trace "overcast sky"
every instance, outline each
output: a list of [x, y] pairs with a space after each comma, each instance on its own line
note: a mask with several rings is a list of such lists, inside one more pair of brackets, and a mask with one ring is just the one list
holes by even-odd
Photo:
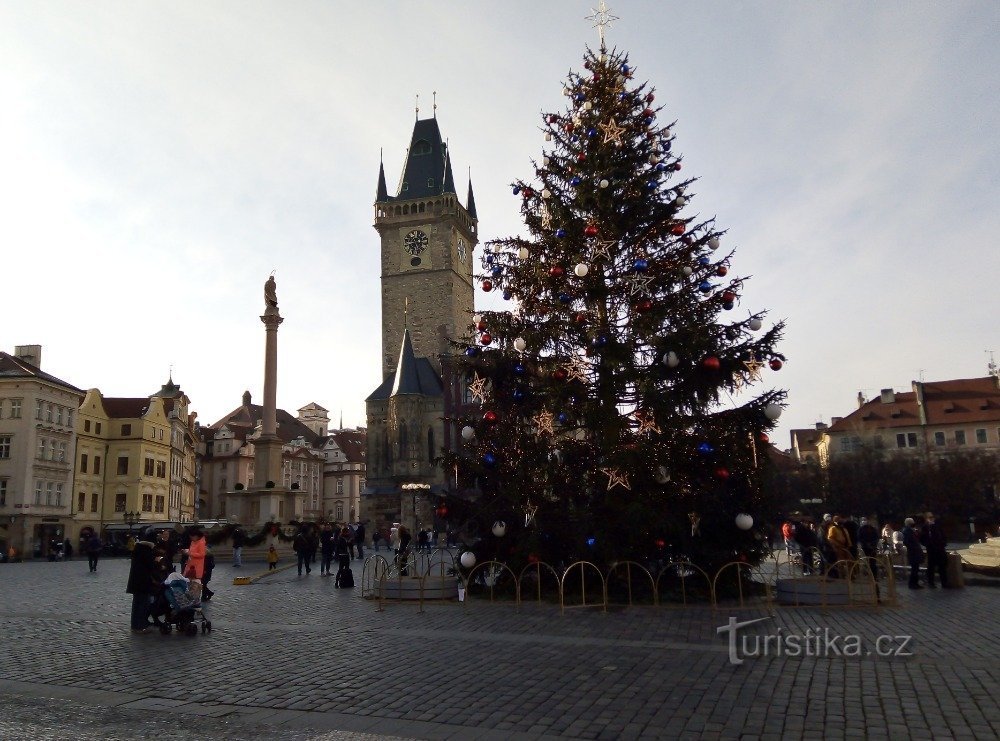
[[[237, 406], [246, 388], [260, 402], [263, 382], [262, 283], [275, 269], [281, 310], [278, 404], [291, 412], [315, 400], [348, 426], [365, 423], [363, 399], [380, 383], [379, 239], [370, 223], [381, 148], [391, 192], [396, 191], [419, 92], [423, 118], [437, 90], [439, 124], [450, 143], [460, 194], [471, 166], [483, 241], [520, 232], [518, 204], [507, 183], [532, 174], [528, 160], [541, 152], [540, 111], [563, 110], [562, 81], [598, 37], [586, 19], [594, 2], [544, 0], [401, 2], [60, 2], [0, 0], [0, 348], [42, 343], [44, 369], [73, 384], [115, 396], [149, 395], [172, 373], [207, 425]], [[629, 51], [639, 79], [650, 81], [675, 128], [687, 175], [698, 176], [693, 212], [716, 215], [735, 253], [733, 273], [751, 276], [737, 311], [764, 309], [787, 322], [785, 369], [764, 378], [790, 394], [775, 442], [787, 448], [787, 430], [851, 412], [858, 390], [905, 389], [911, 381], [984, 376], [988, 349], [1000, 351], [997, 238], [1000, 233], [1000, 2], [738, 2], [734, 0], [617, 0], [608, 4], [620, 19], [608, 32], [609, 43]], [[477, 306], [498, 307], [477, 290]]]

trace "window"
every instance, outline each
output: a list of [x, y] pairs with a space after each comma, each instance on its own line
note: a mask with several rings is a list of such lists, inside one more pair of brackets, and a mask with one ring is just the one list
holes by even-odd
[[153, 496], [150, 492], [142, 495], [142, 511], [147, 512], [151, 512], [153, 507]]
[[987, 433], [985, 428], [981, 428], [976, 430], [976, 440], [977, 444], [987, 444]]
[[0, 479], [0, 506], [6, 506], [7, 484], [7, 479]]
[[220, 486], [221, 490], [226, 491], [227, 489], [227, 478], [223, 477], [220, 482]]
[[156, 476], [159, 478], [166, 478], [166, 462], [162, 461], [158, 461], [156, 464]]
[[964, 430], [955, 430], [955, 441], [957, 445], [966, 445], [966, 434]]
[[84, 423], [84, 432], [90, 433], [91, 429], [91, 421], [89, 420], [85, 420]]
[[11, 443], [12, 439], [11, 436], [0, 436], [0, 459], [10, 459]]
[[117, 474], [120, 476], [128, 474], [129, 460], [127, 456], [119, 456], [118, 460], [117, 469]]
[[164, 438], [163, 430], [161, 429], [160, 429], [157, 436], [158, 440], [162, 441]]
[[278, 511], [279, 519], [284, 519], [284, 499], [278, 501]]
[[343, 495], [344, 491], [344, 484], [343, 479], [338, 479], [336, 487], [336, 494]]
[[913, 432], [909, 432], [911, 433], [907, 433], [907, 447], [917, 447], [917, 433]]
[[88, 461], [88, 454], [82, 453], [80, 459], [80, 473], [87, 473]]
[[96, 424], [95, 434], [100, 435], [102, 431], [102, 423], [98, 422]]
[[165, 498], [161, 495], [157, 495], [155, 499], [155, 513], [163, 513], [164, 511]]
[[220, 470], [222, 471], [226, 471], [228, 463], [225, 461], [223, 461], [220, 466]]
[[435, 447], [434, 432], [433, 428], [428, 428], [427, 438], [428, 442], [428, 462], [433, 464], [435, 455]]
[[64, 408], [60, 406], [57, 406], [56, 411], [56, 420], [59, 425], [63, 425], [64, 415]]
[[12, 399], [11, 402], [10, 416], [13, 420], [21, 417], [22, 400], [18, 399]]
[[73, 411], [69, 408], [66, 412], [66, 425], [72, 428], [73, 424]]
[[121, 424], [121, 436], [125, 437], [131, 435], [131, 424]]
[[60, 442], [59, 445], [58, 455], [58, 459], [61, 463], [66, 461], [67, 446], [66, 442]]
[[85, 510], [86, 500], [86, 492], [78, 492], [78, 499], [77, 508], [78, 512], [82, 512]]
[[359, 480], [359, 493], [364, 491], [366, 483], [366, 479], [362, 478], [360, 479]]
[[57, 483], [56, 485], [55, 504], [58, 508], [62, 506], [62, 500], [63, 496], [64, 484], [62, 483]]
[[101, 457], [96, 455], [95, 454], [93, 464], [93, 474], [100, 474], [101, 466]]
[[42, 505], [43, 487], [43, 483], [37, 480], [35, 484], [34, 501], [34, 505]]
[[126, 512], [126, 495], [123, 491], [116, 494], [115, 503], [115, 512]]
[[35, 419], [41, 422], [43, 411], [43, 402], [40, 400], [36, 400], [36, 406]]
[[344, 505], [342, 501], [337, 501], [335, 509], [335, 518], [338, 520], [343, 520], [344, 514]]
[[55, 440], [50, 440], [49, 442], [50, 454], [49, 458], [52, 460], [57, 460], [57, 453], [56, 451], [57, 445]]
[[934, 441], [936, 446], [943, 446], [946, 444], [945, 435], [944, 431], [938, 431], [934, 433]]
[[53, 404], [46, 404], [46, 410], [45, 421], [49, 423], [53, 422]]
[[144, 475], [149, 476], [154, 476], [154, 470], [155, 462], [152, 458], [146, 457], [144, 461]]
[[46, 505], [51, 507], [54, 503], [54, 482], [46, 482]]
[[90, 512], [98, 512], [98, 496], [97, 492], [91, 492], [91, 503]]
[[44, 459], [47, 445], [47, 441], [43, 438], [39, 438], [38, 444], [38, 448], [37, 457], [40, 460]]

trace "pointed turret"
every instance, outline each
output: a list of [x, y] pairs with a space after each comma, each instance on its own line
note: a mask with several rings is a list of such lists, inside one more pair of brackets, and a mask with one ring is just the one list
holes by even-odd
[[402, 199], [410, 199], [437, 196], [443, 194], [448, 170], [447, 157], [447, 148], [442, 139], [436, 118], [415, 121], [414, 128], [403, 174], [396, 197]]
[[450, 157], [450, 153], [446, 151], [445, 170], [444, 183], [442, 191], [444, 193], [450, 193], [458, 195], [454, 182]]
[[405, 328], [391, 396], [406, 394], [422, 394], [415, 355], [413, 349], [409, 329]]
[[376, 203], [382, 203], [389, 200], [387, 189], [383, 163], [380, 158], [380, 163], [376, 199]]
[[470, 175], [468, 190], [466, 210], [471, 218], [478, 220], [475, 203], [472, 183]]

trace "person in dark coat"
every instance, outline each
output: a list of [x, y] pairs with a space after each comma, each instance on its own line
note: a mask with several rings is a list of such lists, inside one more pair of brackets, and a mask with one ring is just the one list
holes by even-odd
[[412, 537], [405, 526], [400, 525], [397, 531], [397, 536], [399, 540], [399, 544], [396, 557], [400, 575], [408, 575], [407, 565], [409, 554], [409, 549]]
[[300, 529], [293, 538], [293, 549], [297, 555], [298, 575], [301, 576], [304, 567], [307, 575], [311, 572], [309, 557], [309, 541], [304, 529]]
[[359, 522], [355, 530], [354, 537], [354, 546], [359, 560], [364, 558], [363, 549], [366, 533], [365, 527], [363, 523]]
[[87, 541], [85, 548], [88, 557], [89, 571], [96, 572], [99, 558], [103, 550], [103, 543], [100, 537], [94, 532]]
[[924, 557], [924, 552], [921, 546], [913, 518], [906, 518], [904, 521], [903, 538], [903, 544], [907, 552], [907, 558], [910, 566], [909, 589], [918, 589], [922, 588], [919, 582], [919, 569]]
[[245, 530], [238, 526], [232, 532], [233, 566], [237, 568], [242, 567], [242, 551], [246, 538]]
[[321, 565], [321, 575], [330, 576], [332, 562], [335, 552], [335, 533], [331, 523], [325, 523], [320, 534], [321, 552], [322, 556]]
[[935, 572], [939, 573], [942, 587], [949, 588], [946, 574], [947, 558], [947, 538], [940, 524], [936, 522], [935, 516], [931, 512], [927, 512], [919, 536], [921, 544], [926, 548], [927, 562], [927, 570], [926, 574], [928, 587], [935, 588]]
[[335, 586], [341, 586], [342, 573], [350, 568], [351, 552], [351, 536], [349, 528], [345, 526], [341, 529], [339, 537], [335, 543], [335, 551], [338, 561], [338, 571], [335, 580]]
[[132, 595], [131, 628], [134, 632], [146, 632], [150, 624], [149, 619], [150, 607], [158, 585], [153, 543], [141, 540], [136, 542], [132, 551], [130, 570], [127, 585], [126, 592]]
[[867, 518], [862, 518], [857, 536], [858, 540], [858, 545], [869, 567], [874, 578], [878, 579], [878, 573], [876, 557], [879, 543], [879, 531], [871, 521]]
[[794, 539], [800, 550], [801, 554], [801, 562], [804, 575], [812, 574], [815, 567], [815, 562], [819, 547], [819, 543], [817, 534], [811, 523], [797, 521], [793, 523], [794, 529]]
[[311, 564], [315, 563], [320, 544], [320, 538], [316, 528], [314, 527], [309, 527], [307, 536], [309, 547], [309, 563]]
[[852, 514], [841, 521], [841, 526], [848, 534], [850, 541], [848, 548], [852, 559], [857, 560], [859, 551], [858, 540], [859, 525]]

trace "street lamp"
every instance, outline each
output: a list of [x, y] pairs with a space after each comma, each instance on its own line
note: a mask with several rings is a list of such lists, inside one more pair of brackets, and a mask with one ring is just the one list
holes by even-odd
[[405, 483], [400, 487], [405, 491], [410, 491], [412, 496], [413, 516], [413, 534], [416, 533], [418, 525], [417, 518], [416, 502], [417, 492], [428, 492], [431, 488], [431, 484], [419, 483]]
[[129, 526], [129, 537], [132, 538], [132, 530], [133, 526], [140, 523], [141, 519], [141, 512], [137, 511], [134, 512], [130, 511], [125, 511], [123, 515], [124, 522]]

